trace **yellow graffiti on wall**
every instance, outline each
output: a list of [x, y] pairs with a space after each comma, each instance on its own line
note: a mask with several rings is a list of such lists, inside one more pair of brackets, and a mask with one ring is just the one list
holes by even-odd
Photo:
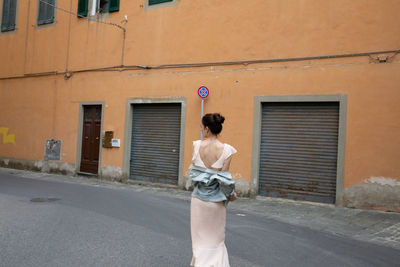
[[3, 134], [2, 142], [3, 144], [7, 144], [10, 143], [15, 145], [15, 134], [8, 134], [9, 128], [4, 127], [0, 127], [0, 135]]

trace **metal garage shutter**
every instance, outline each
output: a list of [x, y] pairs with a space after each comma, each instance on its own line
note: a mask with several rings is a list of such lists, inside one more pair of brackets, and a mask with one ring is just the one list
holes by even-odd
[[138, 104], [133, 106], [132, 136], [131, 147], [130, 174], [130, 179], [140, 180], [163, 183], [177, 184], [178, 180], [179, 166], [180, 127], [181, 119], [181, 104]]
[[262, 118], [259, 177], [259, 195], [329, 203], [335, 203], [338, 141], [339, 109], [339, 102], [316, 102], [296, 103], [291, 102], [287, 103], [262, 103]]

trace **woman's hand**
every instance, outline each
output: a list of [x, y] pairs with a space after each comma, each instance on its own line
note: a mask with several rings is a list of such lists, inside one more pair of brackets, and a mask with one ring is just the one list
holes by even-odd
[[233, 193], [229, 199], [229, 201], [235, 201], [237, 198], [237, 194], [235, 193]]

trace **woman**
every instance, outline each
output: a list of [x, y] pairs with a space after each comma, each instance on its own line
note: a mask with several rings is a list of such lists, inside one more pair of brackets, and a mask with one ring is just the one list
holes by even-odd
[[191, 201], [191, 232], [193, 256], [191, 266], [202, 267], [230, 267], [227, 250], [225, 244], [226, 206], [228, 202], [236, 200], [236, 194], [234, 190], [235, 183], [230, 173], [228, 172], [232, 156], [237, 151], [230, 145], [221, 143], [218, 139], [218, 135], [222, 130], [222, 125], [225, 118], [217, 113], [212, 114], [207, 114], [203, 116], [201, 125], [204, 141], [199, 140], [193, 142], [193, 152], [192, 163], [189, 174], [194, 188]]

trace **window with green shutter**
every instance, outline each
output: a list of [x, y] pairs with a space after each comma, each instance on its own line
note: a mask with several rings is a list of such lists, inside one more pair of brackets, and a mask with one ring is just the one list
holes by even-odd
[[119, 11], [119, 0], [109, 0], [109, 9], [108, 11], [110, 12], [114, 12]]
[[54, 22], [54, 12], [55, 0], [37, 0], [39, 1], [38, 14], [37, 24], [40, 25], [42, 25], [52, 23]]
[[149, 5], [154, 5], [167, 2], [171, 2], [174, 0], [149, 0]]
[[119, 0], [78, 0], [78, 17], [94, 16], [97, 13], [103, 13], [114, 12], [119, 11]]
[[[98, 8], [98, 11], [101, 13], [114, 12], [119, 11], [119, 0], [100, 0]], [[97, 0], [92, 0], [95, 1]]]
[[2, 14], [1, 29], [2, 32], [11, 31], [15, 30], [16, 22], [16, 14], [17, 0], [3, 0]]
[[79, 0], [78, 3], [78, 17], [86, 17], [88, 14], [88, 0]]
[[103, 13], [107, 13], [109, 8], [109, 0], [98, 0], [98, 2], [95, 1], [97, 0], [93, 0], [95, 5], [97, 5], [96, 8], [96, 12]]

